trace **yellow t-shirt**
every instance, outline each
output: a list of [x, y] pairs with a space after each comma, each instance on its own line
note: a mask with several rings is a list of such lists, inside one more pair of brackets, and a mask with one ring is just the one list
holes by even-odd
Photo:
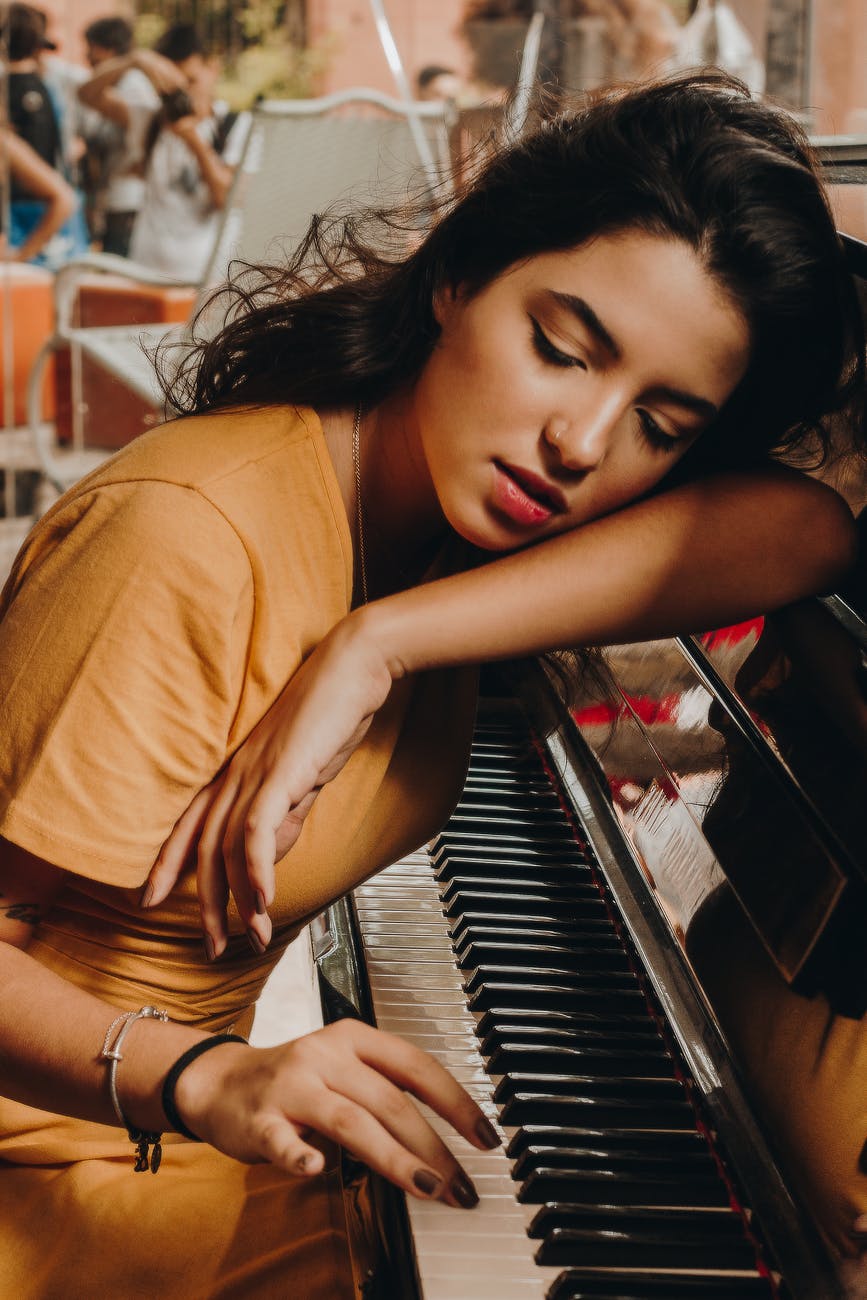
[[[444, 821], [460, 790], [472, 725], [475, 684], [472, 673], [436, 673], [399, 684], [344, 770], [319, 796], [296, 845], [278, 866], [274, 943], [263, 957], [254, 955], [231, 908], [229, 951], [214, 965], [204, 960], [193, 876], [184, 877], [163, 906], [145, 914], [137, 905], [140, 886], [177, 816], [251, 730], [306, 655], [351, 607], [353, 544], [319, 420], [309, 409], [269, 408], [182, 419], [140, 438], [61, 499], [30, 535], [3, 593], [0, 626], [0, 834], [72, 874], [28, 950], [38, 961], [123, 1010], [151, 1003], [205, 1029], [248, 1028], [253, 1004], [272, 966], [303, 921], [369, 874], [423, 841]], [[303, 1294], [306, 1300], [358, 1300], [347, 1235], [349, 1219], [365, 1220], [363, 1188], [344, 1201], [332, 1151], [324, 1174], [300, 1182], [267, 1165], [246, 1167], [211, 1148], [169, 1134], [159, 1180], [131, 1177], [131, 1145], [122, 1129], [70, 1119], [0, 1099], [0, 1293], [52, 1297], [185, 1295], [192, 1300]]]
[[141, 913], [138, 891], [176, 818], [250, 731], [306, 655], [349, 610], [352, 587], [352, 547], [346, 515], [319, 421], [312, 411], [285, 407], [237, 411], [178, 420], [139, 439], [67, 494], [32, 532], [3, 592], [0, 649], [4, 686], [0, 714], [0, 835], [75, 874], [30, 948], [34, 956], [79, 985], [123, 1008], [157, 1001], [174, 1017], [216, 1030], [246, 1016], [279, 952], [301, 923], [363, 878], [424, 840], [442, 823], [459, 791], [471, 724], [474, 681], [467, 673], [437, 673], [397, 687], [358, 752], [316, 802], [297, 845], [280, 865], [273, 917], [279, 938], [263, 960], [252, 953], [233, 910], [229, 953], [213, 968], [203, 958], [194, 878], [186, 876], [157, 912]]

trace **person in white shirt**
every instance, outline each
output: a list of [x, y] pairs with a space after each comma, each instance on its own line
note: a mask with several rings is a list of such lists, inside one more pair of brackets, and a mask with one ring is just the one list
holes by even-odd
[[[92, 228], [101, 241], [103, 251], [122, 256], [128, 255], [133, 225], [144, 198], [144, 182], [141, 151], [131, 147], [130, 133], [119, 122], [90, 110], [87, 135], [88, 158], [93, 164], [89, 178], [89, 205]], [[133, 29], [122, 17], [105, 17], [90, 23], [84, 32], [87, 60], [94, 72], [110, 61], [129, 54], [133, 46]], [[122, 75], [114, 92], [130, 106], [141, 106], [152, 114], [160, 108], [160, 98], [150, 78], [138, 68], [131, 67]]]
[[[219, 213], [225, 202], [249, 126], [249, 115], [230, 113], [226, 105], [214, 101], [213, 90], [218, 72], [191, 24], [177, 24], [167, 30], [154, 50], [139, 50], [105, 63], [79, 90], [79, 99], [125, 129], [129, 149], [141, 149], [144, 175], [144, 197], [132, 231], [129, 255], [134, 260], [197, 284], [203, 275], [216, 237]], [[156, 111], [125, 101], [117, 90], [123, 75], [135, 68], [146, 74], [161, 98], [161, 107]]]

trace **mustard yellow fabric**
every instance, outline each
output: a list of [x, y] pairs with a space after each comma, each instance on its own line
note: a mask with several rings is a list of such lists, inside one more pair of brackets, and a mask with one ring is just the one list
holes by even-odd
[[[474, 682], [470, 673], [435, 673], [397, 688], [343, 772], [320, 796], [295, 847], [278, 868], [274, 945], [264, 957], [254, 956], [232, 909], [229, 951], [215, 966], [204, 961], [193, 877], [184, 878], [157, 913], [141, 913], [137, 895], [160, 846], [195, 791], [208, 781], [254, 726], [297, 666], [351, 606], [352, 539], [319, 421], [311, 410], [274, 408], [186, 418], [138, 439], [61, 499], [31, 534], [3, 591], [0, 627], [0, 835], [75, 874], [30, 948], [38, 961], [123, 1010], [151, 1003], [207, 1030], [246, 1029], [266, 975], [302, 923], [362, 879], [425, 840], [445, 818], [460, 789], [473, 712]], [[290, 1295], [337, 1298], [353, 1295], [333, 1159], [323, 1177], [300, 1186], [269, 1169], [240, 1166], [208, 1147], [169, 1139], [159, 1177], [132, 1175], [128, 1139], [115, 1128], [78, 1122], [0, 1099], [0, 1295]]]

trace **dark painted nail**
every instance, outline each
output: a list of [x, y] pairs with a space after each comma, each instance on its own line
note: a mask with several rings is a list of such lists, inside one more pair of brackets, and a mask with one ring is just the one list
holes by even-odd
[[413, 1176], [413, 1182], [417, 1189], [426, 1195], [433, 1195], [441, 1185], [442, 1180], [430, 1171], [426, 1169], [417, 1169]]
[[460, 1207], [469, 1209], [475, 1207], [479, 1201], [478, 1193], [467, 1175], [461, 1171], [452, 1181], [450, 1191]]
[[266, 946], [256, 932], [248, 928], [247, 933], [248, 940], [254, 952], [258, 955], [264, 954], [266, 950]]
[[484, 1145], [487, 1149], [493, 1149], [501, 1145], [501, 1138], [487, 1118], [482, 1117], [477, 1122], [475, 1126], [475, 1132], [478, 1138]]
[[213, 939], [209, 934], [205, 934], [203, 941], [207, 962], [214, 962], [216, 959], [216, 953]]
[[142, 891], [139, 901], [139, 906], [143, 908], [149, 908], [154, 891], [153, 883], [148, 882]]
[[266, 905], [263, 892], [261, 890], [257, 890], [254, 895], [255, 909], [257, 914], [262, 915], [266, 913]]

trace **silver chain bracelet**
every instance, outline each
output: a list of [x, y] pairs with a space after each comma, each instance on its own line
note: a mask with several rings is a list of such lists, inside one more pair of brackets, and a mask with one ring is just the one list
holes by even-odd
[[149, 1005], [136, 1011], [122, 1013], [113, 1020], [106, 1032], [100, 1057], [108, 1062], [108, 1077], [109, 1093], [115, 1113], [121, 1126], [125, 1128], [131, 1141], [136, 1147], [135, 1173], [149, 1170], [155, 1174], [159, 1167], [162, 1155], [161, 1139], [162, 1133], [147, 1131], [131, 1126], [123, 1112], [117, 1089], [117, 1068], [123, 1057], [121, 1049], [126, 1036], [137, 1020], [151, 1018], [165, 1022], [169, 1020], [168, 1013]]

